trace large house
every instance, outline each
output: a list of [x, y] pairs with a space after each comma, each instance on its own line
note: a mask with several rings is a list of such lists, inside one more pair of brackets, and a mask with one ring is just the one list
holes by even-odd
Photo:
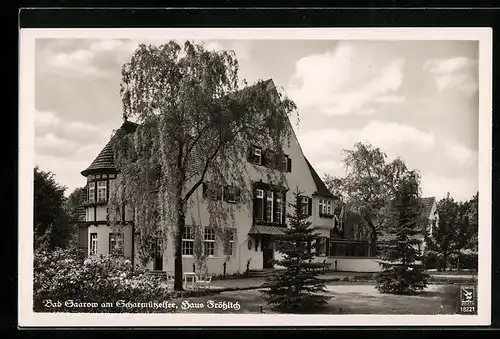
[[[253, 193], [253, 206], [234, 209], [226, 245], [222, 246], [222, 240], [211, 226], [209, 213], [207, 208], [209, 199], [215, 199], [208, 178], [192, 196], [186, 215], [186, 227], [182, 237], [183, 270], [190, 270], [195, 262], [196, 244], [195, 237], [200, 235], [209, 273], [214, 274], [245, 272], [247, 267], [252, 270], [260, 270], [274, 267], [272, 259], [277, 259], [281, 256], [276, 250], [275, 240], [287, 226], [286, 207], [293, 197], [292, 192], [298, 187], [303, 194], [301, 201], [311, 223], [320, 236], [314, 246], [315, 260], [332, 264], [332, 268], [345, 271], [379, 271], [377, 260], [372, 257], [370, 247], [365, 234], [356, 230], [361, 223], [356, 213], [346, 213], [339, 223], [339, 201], [327, 188], [303, 153], [294, 132], [283, 146], [286, 155], [282, 165], [286, 179], [284, 183], [266, 174], [276, 172], [274, 164], [268, 163], [270, 152], [256, 145], [249, 145], [248, 157], [244, 160], [247, 171], [246, 190]], [[80, 247], [86, 251], [90, 257], [98, 255], [119, 255], [138, 263], [137, 245], [138, 239], [134, 235], [134, 212], [129, 208], [124, 211], [120, 228], [111, 227], [107, 206], [113, 182], [119, 174], [115, 166], [113, 146], [114, 135], [94, 160], [81, 174], [86, 178], [82, 200], [82, 211], [79, 231]], [[174, 271], [174, 250], [173, 237], [169, 237], [169, 242], [165, 245], [158, 242], [155, 253], [147, 265], [149, 269], [157, 271]], [[223, 187], [215, 197], [221, 200], [224, 208], [232, 208], [236, 205], [238, 191], [230, 187]], [[116, 133], [134, 133], [138, 125], [126, 120]], [[198, 234], [190, 224], [201, 225], [202, 231]], [[270, 90], [274, 89], [273, 81], [267, 80]]]
[[[246, 188], [254, 194], [253, 207], [235, 209], [232, 226], [229, 233], [229, 246], [222, 246], [217, 234], [209, 224], [208, 199], [213, 199], [213, 194], [208, 194], [211, 184], [208, 179], [192, 196], [186, 216], [187, 225], [182, 240], [183, 266], [185, 270], [190, 270], [195, 261], [195, 233], [189, 222], [204, 227], [201, 233], [203, 250], [206, 256], [208, 271], [213, 274], [222, 274], [225, 265], [227, 274], [245, 271], [249, 262], [249, 268], [255, 270], [274, 267], [272, 260], [278, 258], [280, 254], [276, 250], [275, 237], [281, 234], [287, 226], [286, 217], [286, 207], [293, 197], [292, 192], [298, 187], [303, 194], [301, 200], [312, 224], [321, 237], [317, 243], [318, 255], [326, 258], [329, 254], [327, 250], [330, 239], [330, 234], [334, 226], [333, 213], [335, 199], [304, 155], [294, 132], [284, 144], [285, 159], [283, 163], [286, 180], [282, 183], [265, 173], [276, 171], [268, 160], [271, 152], [256, 145], [249, 145], [248, 157], [244, 160], [248, 175]], [[115, 166], [112, 138], [87, 169], [81, 172], [87, 181], [84, 191], [83, 206], [85, 210], [84, 222], [80, 225], [80, 246], [86, 249], [89, 256], [101, 254], [118, 254], [137, 262], [137, 239], [133, 238], [134, 220], [133, 210], [125, 210], [119, 233], [110, 224], [107, 205], [110, 190], [118, 173]], [[150, 259], [148, 269], [174, 271], [174, 247], [171, 239], [165, 246], [158, 245], [155, 257]], [[230, 186], [219, 191], [227, 208], [232, 208], [237, 200]], [[134, 133], [137, 125], [126, 120], [116, 133]], [[270, 88], [274, 88], [272, 81], [267, 81]]]

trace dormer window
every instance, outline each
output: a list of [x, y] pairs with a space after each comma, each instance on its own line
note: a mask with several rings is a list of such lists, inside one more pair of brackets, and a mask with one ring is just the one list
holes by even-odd
[[258, 164], [260, 165], [262, 162], [262, 153], [261, 149], [258, 148], [254, 148], [254, 154], [253, 152], [254, 157], [254, 161]]
[[318, 209], [319, 211], [319, 216], [322, 217], [331, 218], [333, 217], [332, 208], [332, 201], [329, 199], [319, 199]]
[[262, 165], [262, 149], [254, 146], [250, 148], [249, 159], [249, 161], [253, 163], [258, 165]]
[[236, 203], [238, 200], [240, 193], [240, 191], [238, 187], [232, 186], [226, 186], [223, 191], [223, 198], [226, 202], [231, 203]]

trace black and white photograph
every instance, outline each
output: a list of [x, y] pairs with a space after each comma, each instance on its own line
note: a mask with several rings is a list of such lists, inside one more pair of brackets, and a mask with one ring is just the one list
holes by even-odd
[[440, 29], [358, 30], [342, 29], [284, 30], [184, 29], [21, 30], [20, 111], [20, 206], [19, 225], [20, 323], [35, 326], [91, 326], [292, 325], [489, 325], [491, 282], [491, 31], [484, 29]]

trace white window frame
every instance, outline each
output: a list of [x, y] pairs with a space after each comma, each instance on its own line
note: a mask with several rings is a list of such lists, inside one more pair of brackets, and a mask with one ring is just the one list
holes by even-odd
[[282, 168], [283, 166], [282, 170], [284, 171], [287, 171], [288, 167], [288, 157], [289, 159], [288, 155], [284, 155], [282, 161]]
[[262, 163], [262, 150], [260, 148], [254, 147], [253, 151], [253, 155], [257, 157], [258, 157], [259, 161], [258, 159], [258, 164], [261, 165]]
[[[273, 222], [274, 220], [274, 192], [272, 191], [268, 191], [265, 207], [265, 217], [266, 222]], [[268, 203], [270, 203], [271, 208], [270, 213], [270, 220], [268, 217]]]
[[256, 189], [255, 197], [257, 201], [257, 204], [260, 204], [261, 212], [262, 214], [260, 219], [258, 220], [265, 220], [265, 213], [264, 194], [264, 190], [260, 189]]
[[319, 214], [322, 215], [324, 214], [325, 208], [323, 207], [325, 207], [324, 203], [325, 205], [325, 200], [323, 199], [319, 199]]
[[227, 230], [228, 232], [228, 240], [227, 253], [223, 253], [226, 255], [233, 255], [234, 251], [234, 245], [236, 229], [232, 228], [231, 228]]
[[332, 204], [331, 200], [327, 200], [326, 203], [326, 214], [328, 215], [332, 215], [332, 209], [331, 211]]
[[[203, 252], [206, 257], [214, 257], [216, 253], [215, 252], [215, 230], [211, 227], [205, 227], [204, 229], [203, 248]], [[211, 249], [211, 253], [207, 253], [207, 248]], [[207, 239], [207, 234], [212, 236]], [[206, 244], [212, 244], [209, 248]]]
[[[189, 226], [185, 226], [184, 232], [182, 236], [181, 250], [182, 256], [193, 256], [194, 254], [194, 243], [195, 241], [193, 228]], [[184, 246], [188, 244], [188, 243], [192, 244], [191, 245], [190, 247]], [[192, 253], [187, 253], [188, 251], [186, 250], [190, 249], [191, 251], [190, 252]], [[186, 235], [190, 235], [190, 238], [186, 237]]]
[[237, 197], [238, 192], [237, 187], [229, 185], [225, 187], [226, 188], [221, 191], [223, 191], [222, 196], [222, 200], [225, 201], [224, 193], [227, 189], [227, 191], [233, 190], [233, 199], [229, 199], [225, 202], [232, 203], [236, 203]]
[[95, 194], [96, 184], [95, 182], [90, 182], [88, 185], [88, 201], [90, 202], [94, 202], [96, 198]]
[[98, 243], [98, 236], [96, 232], [90, 234], [89, 239], [90, 244], [89, 245], [89, 255], [97, 255]]
[[319, 239], [319, 252], [315, 255], [321, 257], [329, 256], [329, 254], [327, 250], [327, 242], [331, 242], [329, 238], [324, 236], [320, 236], [317, 240], [318, 241]]
[[306, 196], [302, 196], [301, 198], [301, 202], [303, 210], [303, 214], [305, 215], [308, 215], [309, 213], [309, 200], [310, 198]]
[[[98, 202], [102, 201], [106, 201], [107, 195], [107, 182], [105, 181], [97, 181], [96, 190], [97, 188], [97, 200]], [[100, 196], [101, 194], [99, 193], [103, 193], [105, 197], [101, 198]]]
[[[111, 232], [113, 233], [109, 233], [109, 246], [110, 246], [109, 250], [109, 254], [112, 255], [123, 256], [124, 254], [124, 234], [120, 232], [116, 233], [117, 232]], [[114, 244], [119, 243], [118, 249], [119, 248], [120, 249], [120, 253], [113, 253], [112, 248], [111, 246], [113, 242], [116, 243]], [[114, 242], [113, 240], [114, 237]]]
[[[276, 199], [276, 209], [278, 216], [278, 220], [276, 221], [280, 224], [284, 223], [283, 222], [283, 203], [282, 194], [279, 194], [278, 192]], [[279, 205], [279, 209], [278, 207]]]

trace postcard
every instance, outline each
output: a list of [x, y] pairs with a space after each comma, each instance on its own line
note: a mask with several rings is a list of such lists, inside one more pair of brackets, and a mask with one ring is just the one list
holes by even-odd
[[20, 327], [91, 327], [288, 326], [437, 326], [490, 324], [491, 288], [491, 203], [492, 31], [485, 28], [178, 29], [20, 29], [20, 67], [19, 218], [19, 323]]

